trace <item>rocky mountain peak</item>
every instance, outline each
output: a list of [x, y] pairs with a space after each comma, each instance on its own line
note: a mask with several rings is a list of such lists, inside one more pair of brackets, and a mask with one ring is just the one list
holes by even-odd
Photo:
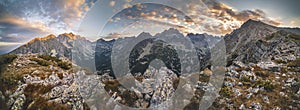
[[258, 40], [264, 38], [273, 33], [281, 29], [274, 26], [269, 25], [260, 21], [257, 21], [250, 19], [244, 23], [240, 28], [234, 31], [230, 34], [225, 36], [226, 47], [227, 51], [229, 54], [231, 53], [242, 46], [253, 40]]
[[243, 23], [241, 27], [244, 27], [256, 25], [256, 26], [261, 25], [268, 25], [260, 21], [252, 20], [254, 19], [250, 19], [248, 20], [244, 23]]
[[169, 29], [162, 32], [163, 33], [159, 33], [156, 35], [167, 35], [176, 34], [180, 34], [182, 33], [177, 30], [178, 29], [173, 28], [169, 28]]
[[77, 35], [76, 35], [71, 32], [69, 33], [64, 33], [59, 35], [58, 37], [64, 37], [69, 39], [74, 40], [78, 38], [81, 38]]
[[242, 24], [240, 28], [240, 29], [237, 30], [246, 29], [260, 29], [273, 28], [277, 28], [277, 27], [267, 24], [261, 21], [258, 21], [250, 19], [249, 20]]
[[35, 38], [28, 42], [27, 44], [30, 44], [36, 41], [45, 41], [49, 39], [56, 38], [56, 36], [52, 34], [50, 34], [44, 37], [41, 37]]
[[139, 34], [138, 37], [141, 37], [152, 36], [150, 33], [146, 32], [143, 32]]

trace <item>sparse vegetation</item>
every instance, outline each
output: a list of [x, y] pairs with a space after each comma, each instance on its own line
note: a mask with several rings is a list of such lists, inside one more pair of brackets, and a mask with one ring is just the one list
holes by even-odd
[[264, 87], [265, 90], [269, 92], [270, 92], [274, 91], [272, 90], [275, 89], [276, 85], [268, 80], [259, 80], [255, 82], [254, 86]]
[[38, 58], [31, 58], [30, 60], [37, 62], [39, 65], [44, 66], [49, 66], [51, 63], [48, 61], [43, 60]]
[[15, 55], [9, 54], [5, 54], [7, 55], [1, 55], [0, 58], [0, 73], [2, 73], [6, 67], [7, 65], [8, 64], [12, 62], [16, 57], [17, 59], [17, 56]]
[[118, 90], [119, 92], [118, 87], [122, 85], [116, 80], [106, 80], [108, 81], [103, 81], [103, 82], [105, 85], [105, 90], [108, 91], [112, 90], [114, 92], [118, 92]]
[[265, 38], [267, 41], [270, 40], [275, 37], [275, 34], [274, 33], [269, 36]]
[[274, 62], [278, 64], [284, 63], [282, 64], [286, 64], [286, 62], [280, 59], [274, 60]]
[[54, 103], [52, 102], [48, 102], [46, 98], [41, 95], [43, 95], [51, 90], [54, 86], [52, 85], [46, 85], [34, 84], [30, 84], [25, 88], [24, 93], [26, 97], [26, 102], [25, 100], [24, 108], [27, 108], [29, 110], [35, 110], [39, 109], [43, 110], [45, 109], [66, 110], [68, 109], [65, 105], [61, 104]]
[[220, 95], [224, 97], [231, 97], [233, 93], [232, 92], [232, 91], [229, 87], [225, 86], [223, 86], [220, 91]]
[[60, 61], [58, 58], [50, 56], [51, 55], [39, 55], [39, 58], [41, 58], [47, 61], [56, 61], [56, 62]]
[[256, 70], [255, 75], [263, 78], [264, 79], [270, 76], [268, 75], [271, 74], [265, 71], [257, 71]]
[[56, 63], [58, 64], [57, 65], [62, 68], [66, 70], [68, 70], [72, 68], [72, 64], [67, 62], [60, 61]]
[[290, 67], [300, 67], [300, 58], [297, 59], [288, 63], [287, 66]]
[[243, 84], [244, 85], [248, 85], [249, 86], [253, 83], [250, 82], [250, 78], [245, 76], [241, 78], [240, 80]]

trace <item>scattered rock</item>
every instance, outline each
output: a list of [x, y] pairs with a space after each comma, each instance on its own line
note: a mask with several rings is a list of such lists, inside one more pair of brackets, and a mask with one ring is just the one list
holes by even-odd
[[242, 82], [238, 82], [238, 86], [243, 86], [243, 83]]
[[241, 104], [239, 108], [241, 110], [247, 109], [246, 108], [244, 104], [243, 104]]
[[241, 68], [247, 67], [245, 65], [245, 64], [239, 61], [234, 61], [233, 64], [238, 67]]
[[19, 110], [23, 108], [23, 104], [25, 103], [26, 98], [27, 97], [23, 94], [19, 96], [15, 101], [11, 108], [13, 110]]
[[264, 96], [263, 99], [264, 102], [269, 104], [270, 103], [269, 100], [268, 96]]
[[251, 108], [257, 110], [262, 110], [262, 105], [261, 104], [257, 102], [258, 103], [252, 102], [251, 104]]

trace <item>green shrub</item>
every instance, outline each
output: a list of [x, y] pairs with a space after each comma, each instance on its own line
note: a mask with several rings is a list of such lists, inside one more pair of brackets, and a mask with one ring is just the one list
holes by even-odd
[[269, 77], [270, 73], [263, 71], [257, 71], [256, 70], [255, 75], [260, 77], [265, 78]]
[[232, 95], [232, 90], [229, 88], [225, 86], [223, 86], [220, 91], [220, 95], [224, 97], [231, 97]]
[[266, 91], [271, 92], [275, 89], [276, 85], [273, 83], [267, 80], [268, 81], [263, 80], [259, 80], [255, 82], [255, 86], [257, 86], [264, 87], [264, 88]]
[[66, 70], [68, 70], [72, 68], [72, 64], [70, 63], [65, 62], [61, 61], [60, 61], [56, 64], [58, 64], [58, 66]]
[[274, 63], [281, 64], [281, 63], [285, 64], [286, 62], [282, 60], [278, 59], [273, 61], [276, 62]]
[[44, 66], [49, 66], [51, 63], [47, 61], [41, 59], [35, 58], [31, 58], [30, 60], [37, 62], [39, 65]]
[[57, 61], [56, 62], [60, 61], [58, 58], [50, 56], [51, 55], [40, 55], [39, 58], [41, 58], [47, 61], [51, 61], [49, 60], [53, 61]]
[[273, 34], [265, 38], [267, 41], [270, 40], [275, 37], [275, 34]]
[[292, 61], [287, 64], [288, 67], [300, 67], [300, 59], [299, 59]]
[[17, 58], [17, 55], [7, 54], [5, 55], [1, 55], [0, 58], [0, 73], [2, 73], [6, 67], [6, 65], [10, 63], [16, 58]]

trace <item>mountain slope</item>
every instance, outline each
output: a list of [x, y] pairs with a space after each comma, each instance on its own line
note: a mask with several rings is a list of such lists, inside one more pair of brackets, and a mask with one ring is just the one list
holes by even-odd
[[[273, 57], [278, 58], [278, 56], [282, 57], [285, 56], [292, 57], [294, 57], [298, 55], [299, 45], [299, 40], [298, 42], [299, 36], [297, 34], [300, 30], [299, 28], [282, 28], [269, 25], [259, 21], [255, 21], [250, 19], [246, 22], [238, 29], [234, 31], [230, 34], [225, 36], [224, 39], [226, 43], [226, 45], [227, 57], [228, 61], [233, 61], [233, 60], [240, 61], [247, 63], [252, 62], [252, 63], [256, 63], [261, 60], [267, 60], [273, 58]], [[288, 53], [292, 55], [287, 55], [287, 53], [284, 55], [279, 55], [281, 51], [295, 52], [294, 54]], [[286, 61], [286, 57], [282, 58], [280, 58]]]
[[36, 38], [32, 40], [26, 44], [10, 52], [10, 54], [20, 54], [35, 53], [39, 54], [52, 55], [58, 57], [65, 57], [71, 59], [72, 57], [72, 53], [71, 48], [72, 50], [74, 40], [80, 40], [85, 41], [88, 43], [90, 42], [84, 38], [77, 35], [75, 35], [72, 33], [63, 33], [65, 34], [61, 34], [56, 37], [56, 36], [52, 34], [45, 37], [40, 38]]
[[300, 41], [300, 35], [299, 35], [289, 32], [281, 30], [269, 35], [265, 38], [257, 41], [252, 41], [243, 46], [235, 51], [232, 56], [237, 56], [234, 60], [241, 61], [246, 63], [253, 62], [251, 63], [256, 63], [263, 60], [280, 60], [286, 62], [296, 60], [297, 56], [299, 57], [300, 55], [300, 44], [299, 39]]
[[[121, 50], [126, 50], [126, 45], [135, 39], [151, 37], [155, 39], [147, 39], [143, 40], [136, 45], [132, 49], [128, 60], [124, 59], [117, 59], [122, 62], [123, 60], [127, 61], [129, 60], [130, 71], [134, 74], [139, 73], [143, 74], [146, 70], [151, 62], [155, 59], [163, 60], [166, 66], [175, 73], [178, 74], [180, 73], [180, 67], [178, 56], [176, 52], [172, 46], [167, 43], [174, 42], [178, 42], [178, 44], [183, 43], [181, 38], [188, 38], [192, 43], [196, 50], [197, 56], [200, 61], [200, 68], [204, 68], [210, 64], [208, 62], [210, 58], [210, 49], [222, 38], [218, 37], [215, 37], [204, 34], [189, 34], [185, 36], [176, 29], [171, 28], [153, 36], [148, 33], [144, 32], [140, 34], [136, 37], [131, 37], [127, 38], [108, 41], [101, 39], [97, 40], [95, 51], [95, 58], [96, 70], [100, 72], [100, 74], [108, 73], [113, 76], [112, 66], [111, 61], [111, 54], [114, 43], [121, 39], [124, 44], [118, 45]], [[171, 42], [166, 42], [158, 39], [161, 38]], [[178, 50], [183, 52], [184, 51], [189, 52], [189, 50]]]
[[269, 25], [268, 25], [262, 22], [253, 20], [249, 19], [251, 20], [246, 21], [240, 28], [235, 30], [230, 34], [225, 36], [224, 39], [226, 43], [226, 50], [228, 54], [230, 54], [237, 49], [244, 45], [253, 40], [257, 40], [263, 38], [272, 33], [277, 31], [279, 29], [273, 26]]

